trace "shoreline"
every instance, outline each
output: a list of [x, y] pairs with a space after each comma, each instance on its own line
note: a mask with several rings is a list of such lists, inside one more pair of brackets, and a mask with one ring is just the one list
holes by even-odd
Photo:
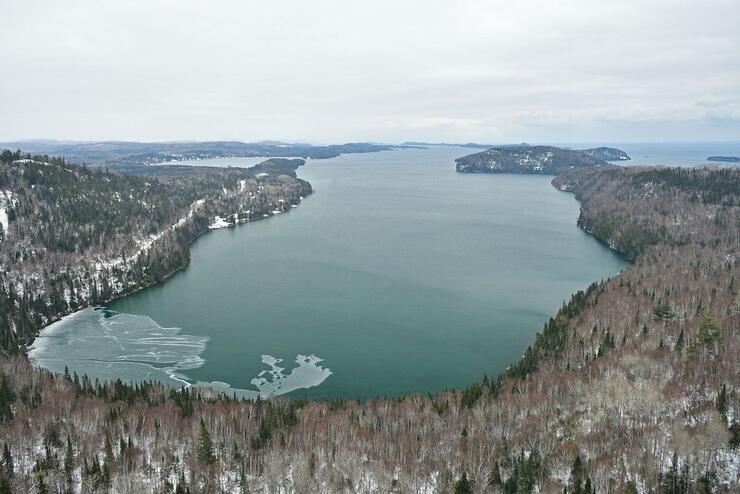
[[[28, 355], [28, 351], [33, 345], [42, 332], [54, 324], [59, 322], [63, 319], [76, 314], [83, 310], [98, 307], [103, 307], [115, 301], [135, 294], [146, 289], [163, 284], [172, 277], [184, 270], [190, 265], [190, 248], [195, 242], [209, 233], [220, 230], [237, 228], [258, 221], [262, 221], [278, 215], [276, 214], [271, 214], [266, 216], [260, 216], [251, 220], [243, 221], [215, 228], [208, 227], [186, 243], [187, 251], [187, 255], [186, 262], [168, 273], [160, 279], [148, 284], [133, 287], [111, 297], [100, 301], [94, 304], [87, 304], [59, 314], [51, 318], [49, 322], [39, 329], [37, 334], [31, 342], [27, 344], [21, 353]], [[280, 213], [281, 214], [289, 212], [297, 206], [293, 206]], [[307, 196], [302, 198], [301, 202], [306, 199]], [[312, 188], [310, 194], [314, 193]]]
[[[160, 280], [144, 286], [137, 287], [127, 292], [112, 297], [101, 304], [87, 305], [64, 315], [42, 328], [27, 349], [31, 349], [35, 342], [44, 330], [65, 318], [73, 316], [83, 310], [95, 307], [104, 307], [112, 302], [137, 293], [142, 290], [162, 284], [170, 278], [188, 267], [190, 263], [190, 247], [200, 238], [212, 230], [233, 228], [256, 221], [268, 219], [277, 214], [270, 214], [265, 217], [260, 216], [252, 220], [223, 225], [216, 228], [212, 225], [191, 240], [187, 245], [188, 251], [187, 262], [170, 273]], [[628, 263], [627, 267], [606, 280], [613, 279], [632, 268], [633, 262], [625, 257], [624, 253], [602, 238], [584, 228], [580, 223], [580, 213], [575, 225], [586, 234]], [[218, 385], [214, 386], [209, 383], [189, 382], [183, 385], [189, 388], [196, 387], [203, 389], [209, 389], [216, 393], [243, 392], [250, 394], [256, 391], [233, 387], [229, 385], [224, 387]], [[574, 196], [582, 212], [582, 204], [573, 191], [560, 189], [552, 182], [559, 176], [554, 174], [548, 184], [559, 192], [567, 192]], [[507, 372], [508, 368], [514, 365], [523, 357], [520, 356], [499, 373], [493, 375], [494, 379], [504, 376]], [[565, 295], [563, 301], [567, 304], [580, 290]], [[526, 345], [532, 345], [537, 337], [538, 331], [533, 331], [533, 337]], [[463, 389], [468, 386], [474, 383], [462, 384], [454, 389]], [[402, 393], [401, 396], [423, 393], [423, 391], [416, 391], [411, 393]], [[557, 312], [548, 314], [547, 318], [556, 317]], [[37, 368], [35, 359], [27, 355]], [[139, 381], [135, 379], [124, 382], [134, 383]], [[284, 212], [288, 211], [298, 206], [293, 206]], [[525, 346], [522, 350], [522, 356], [524, 355]], [[312, 185], [311, 193], [315, 192]], [[598, 284], [598, 280], [592, 282]], [[378, 393], [378, 397], [383, 396]], [[306, 199], [302, 196], [301, 200]]]
[[[19, 464], [15, 478], [30, 486], [38, 473], [30, 453], [47, 440], [46, 427], [28, 428], [27, 424], [57, 423], [81, 444], [77, 458], [105, 457], [107, 436], [113, 446], [131, 441], [158, 468], [169, 468], [168, 455], [198, 459], [188, 446], [197, 444], [199, 427], [206, 426], [218, 446], [217, 471], [237, 472], [243, 467], [250, 486], [264, 490], [276, 478], [288, 478], [293, 489], [309, 492], [338, 471], [359, 472], [373, 480], [371, 491], [400, 479], [400, 487], [411, 491], [431, 478], [435, 492], [450, 492], [455, 476], [465, 472], [476, 486], [488, 487], [493, 475], [505, 480], [517, 468], [531, 469], [523, 450], [547, 469], [533, 481], [541, 492], [560, 492], [572, 485], [568, 472], [577, 457], [599, 492], [613, 488], [635, 493], [634, 485], [657, 489], [677, 462], [688, 465], [687, 481], [696, 486], [710, 475], [719, 491], [736, 488], [738, 467], [736, 410], [738, 327], [740, 303], [735, 281], [740, 275], [740, 263], [735, 255], [738, 245], [736, 220], [740, 215], [740, 170], [634, 170], [622, 167], [606, 171], [574, 173], [556, 179], [556, 185], [569, 185], [581, 203], [583, 223], [611, 245], [634, 254], [636, 261], [622, 272], [574, 294], [541, 329], [523, 356], [496, 379], [473, 375], [462, 383], [480, 379], [464, 389], [454, 385], [435, 393], [409, 392], [364, 398], [310, 398], [301, 391], [264, 400], [239, 399], [218, 382], [217, 372], [211, 385], [181, 391], [149, 381], [132, 384], [81, 382], [35, 368], [21, 355], [0, 361], [12, 390], [19, 394], [30, 381], [33, 386], [17, 407], [6, 429], [14, 456], [31, 459]], [[94, 315], [68, 327], [102, 346], [50, 347], [50, 364], [61, 371], [66, 356], [75, 361], [93, 354], [118, 357], [115, 339], [129, 314], [101, 324], [107, 339], [99, 339]], [[135, 361], [136, 336], [158, 329], [132, 323], [143, 332], [129, 332], [122, 354]], [[291, 476], [297, 466], [309, 464], [316, 458], [316, 475]], [[183, 460], [177, 474], [198, 475], [202, 467]], [[691, 440], [691, 449], [672, 455], [676, 437]], [[123, 367], [102, 368], [96, 361], [83, 366], [112, 376]], [[113, 482], [129, 482], [128, 471], [116, 467]], [[50, 454], [64, 457], [64, 444], [49, 446]], [[242, 452], [261, 461], [244, 467]], [[146, 376], [146, 369], [131, 367], [132, 375]], [[581, 256], [574, 256], [568, 266], [579, 268]], [[667, 229], [657, 242], [651, 232]], [[675, 206], [667, 214], [658, 204]], [[504, 357], [518, 358], [513, 347]], [[692, 199], [705, 191], [702, 202]], [[694, 232], [683, 241], [683, 232]]]

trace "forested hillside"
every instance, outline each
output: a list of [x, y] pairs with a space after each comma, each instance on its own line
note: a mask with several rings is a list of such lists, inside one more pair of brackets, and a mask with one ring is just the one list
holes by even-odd
[[[472, 154], [456, 159], [456, 171], [463, 173], [506, 173], [555, 175], [574, 169], [606, 165], [608, 161], [625, 161], [631, 159], [625, 152], [615, 148], [601, 147], [577, 150], [552, 146], [534, 146], [523, 144], [491, 147], [487, 150]], [[477, 145], [466, 145], [470, 147], [480, 147]]]
[[296, 178], [294, 170], [303, 160], [273, 160], [255, 169], [171, 169], [163, 178], [121, 175], [69, 164], [62, 158], [29, 155], [5, 150], [0, 155], [0, 330], [0, 349], [7, 351], [23, 350], [40, 328], [64, 314], [87, 305], [98, 304], [157, 282], [185, 266], [189, 260], [189, 244], [220, 218], [222, 225], [259, 219], [290, 208], [311, 192], [309, 183]]
[[73, 162], [86, 164], [93, 167], [102, 167], [121, 172], [138, 174], [147, 173], [151, 165], [172, 161], [235, 157], [293, 157], [320, 159], [336, 157], [341, 154], [374, 152], [403, 147], [369, 143], [349, 143], [337, 145], [315, 146], [303, 143], [291, 143], [276, 141], [268, 141], [249, 143], [239, 141], [147, 142], [115, 141], [94, 142], [74, 141], [31, 140], [27, 141], [0, 143], [0, 147], [21, 148], [36, 154], [63, 155]]
[[463, 390], [393, 399], [321, 402], [275, 399], [244, 403], [194, 390], [174, 392], [149, 384], [130, 387], [117, 383], [101, 386], [79, 376], [55, 376], [32, 368], [23, 355], [0, 361], [0, 440], [3, 444], [0, 490], [51, 492], [337, 492], [672, 493], [739, 492], [740, 465], [738, 416], [740, 295], [740, 170], [622, 168], [606, 166], [570, 172], [553, 180], [557, 188], [574, 192], [583, 205], [579, 223], [615, 248], [627, 251], [635, 263], [615, 278], [599, 282], [574, 295], [546, 325], [525, 354], [500, 378], [485, 379]]
[[565, 173], [554, 180], [554, 185], [564, 191], [573, 191], [583, 206], [578, 225], [633, 260], [651, 245], [664, 243], [673, 246], [697, 244], [729, 249], [728, 254], [733, 255], [740, 244], [737, 209], [740, 204], [740, 173], [735, 169], [709, 169], [650, 167], [609, 167]]

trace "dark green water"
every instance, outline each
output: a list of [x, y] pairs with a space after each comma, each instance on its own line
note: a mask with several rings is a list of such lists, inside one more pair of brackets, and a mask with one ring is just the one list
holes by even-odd
[[192, 265], [163, 284], [109, 305], [119, 315], [106, 318], [101, 311], [89, 310], [59, 322], [43, 334], [31, 356], [44, 366], [58, 370], [65, 366], [102, 377], [167, 379], [167, 373], [200, 382], [225, 382], [235, 388], [257, 389], [249, 382], [266, 368], [261, 355], [280, 357], [288, 375], [297, 355], [314, 355], [324, 360], [317, 366], [306, 362], [274, 392], [297, 387], [321, 384], [293, 392], [313, 396], [370, 396], [432, 391], [467, 385], [486, 374], [495, 375], [518, 358], [546, 321], [573, 292], [626, 267], [622, 259], [576, 227], [579, 206], [572, 195], [554, 190], [548, 177], [503, 175], [468, 175], [455, 173], [453, 159], [469, 152], [463, 148], [442, 148], [340, 156], [334, 159], [310, 161], [298, 174], [312, 183], [316, 192], [292, 212], [241, 227], [211, 232], [192, 245]]

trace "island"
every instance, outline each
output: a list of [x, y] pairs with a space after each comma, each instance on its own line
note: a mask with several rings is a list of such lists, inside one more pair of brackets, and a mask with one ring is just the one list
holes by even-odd
[[456, 160], [456, 171], [463, 173], [504, 173], [527, 174], [556, 175], [575, 168], [585, 168], [609, 164], [602, 156], [620, 156], [621, 151], [608, 148], [600, 148], [584, 150], [574, 150], [551, 146], [521, 146], [499, 146], [480, 152], [465, 156]]
[[707, 158], [707, 161], [717, 162], [734, 163], [740, 163], [740, 157], [732, 156], [711, 156]]
[[619, 149], [608, 147], [597, 147], [595, 148], [584, 149], [583, 152], [595, 158], [606, 161], [627, 161], [631, 159], [629, 155], [623, 151]]

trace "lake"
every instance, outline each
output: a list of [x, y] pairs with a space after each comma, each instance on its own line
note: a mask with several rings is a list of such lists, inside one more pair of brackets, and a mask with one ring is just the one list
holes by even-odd
[[623, 150], [631, 157], [631, 161], [621, 161], [616, 163], [627, 166], [644, 165], [683, 166], [698, 166], [706, 164], [717, 166], [728, 166], [728, 163], [707, 162], [706, 158], [710, 156], [740, 156], [740, 141], [720, 141], [710, 142], [659, 142], [603, 143], [561, 144], [576, 149], [582, 149], [601, 145], [613, 147]]
[[454, 160], [472, 150], [447, 146], [345, 155], [327, 160], [309, 160], [298, 174], [312, 183], [316, 192], [288, 214], [205, 235], [193, 245], [191, 265], [162, 284], [117, 301], [103, 309], [82, 311], [45, 328], [29, 354], [39, 365], [58, 371], [68, 369], [103, 379], [154, 379], [178, 386], [184, 383], [206, 383], [250, 397], [285, 393], [313, 397], [370, 397], [460, 387], [501, 372], [522, 354], [546, 321], [572, 293], [598, 280], [615, 275], [627, 265], [622, 258], [576, 227], [579, 205], [572, 195], [555, 190], [550, 184], [551, 177], [507, 175], [456, 174]]

